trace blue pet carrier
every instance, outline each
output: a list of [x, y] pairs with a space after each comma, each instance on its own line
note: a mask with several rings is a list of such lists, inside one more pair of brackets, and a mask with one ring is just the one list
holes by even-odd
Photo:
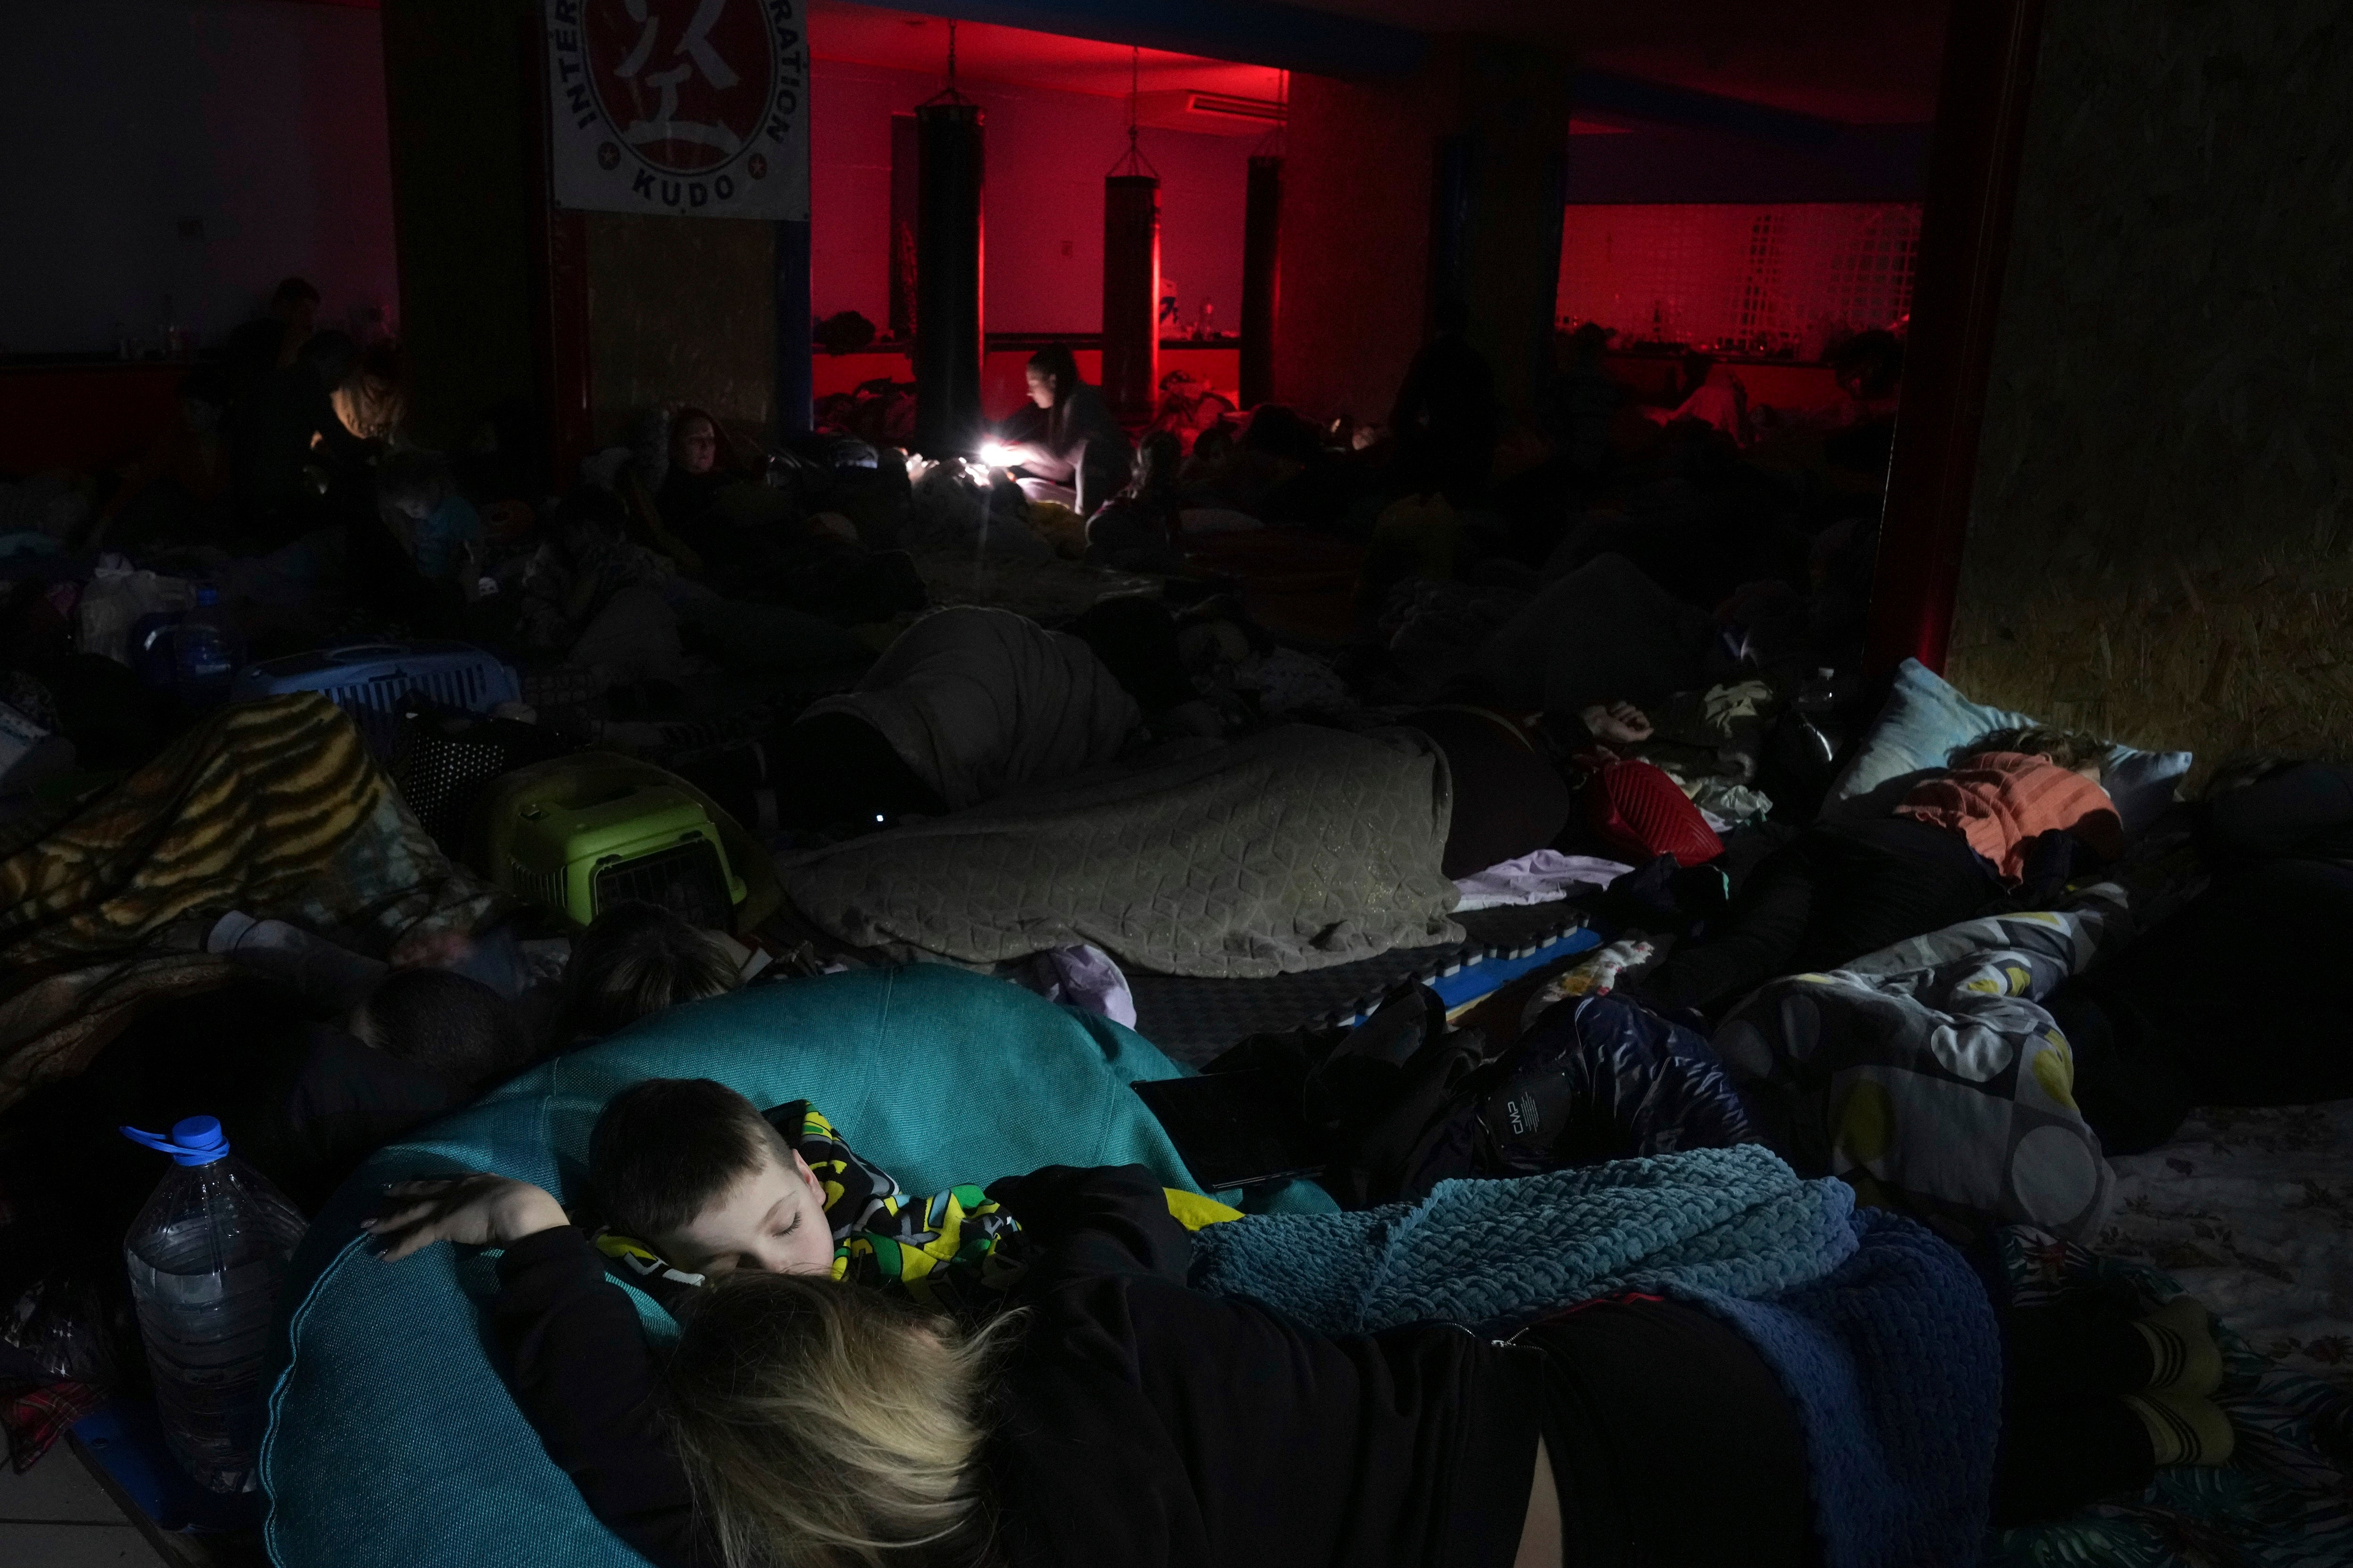
[[244, 700], [302, 690], [320, 691], [353, 718], [376, 757], [389, 761], [397, 748], [401, 710], [412, 693], [438, 708], [487, 713], [501, 703], [521, 700], [521, 684], [514, 670], [479, 647], [451, 640], [347, 645], [258, 663], [239, 671], [232, 689], [232, 700]]

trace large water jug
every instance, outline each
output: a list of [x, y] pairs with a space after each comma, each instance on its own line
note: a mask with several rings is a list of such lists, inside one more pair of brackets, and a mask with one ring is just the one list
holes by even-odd
[[192, 1478], [212, 1491], [232, 1493], [251, 1489], [264, 1420], [263, 1369], [273, 1310], [305, 1220], [269, 1183], [233, 1156], [216, 1118], [196, 1116], [177, 1122], [167, 1138], [122, 1127], [124, 1136], [170, 1155], [174, 1163], [134, 1223], [125, 1242], [125, 1258], [167, 1445]]
[[175, 631], [189, 613], [184, 608], [171, 608], [142, 613], [132, 624], [127, 639], [129, 663], [145, 688], [160, 696], [170, 696], [176, 679]]
[[171, 643], [174, 658], [173, 684], [179, 700], [186, 708], [210, 707], [227, 700], [236, 674], [245, 662], [245, 647], [242, 638], [220, 605], [218, 590], [207, 583], [196, 588], [196, 604], [171, 631]]

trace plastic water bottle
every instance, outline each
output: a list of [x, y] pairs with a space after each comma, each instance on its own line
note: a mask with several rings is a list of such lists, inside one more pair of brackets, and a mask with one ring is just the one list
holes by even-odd
[[244, 643], [220, 605], [217, 589], [207, 583], [196, 588], [196, 605], [171, 631], [174, 661], [174, 684], [182, 705], [192, 708], [213, 706], [227, 700], [235, 674], [245, 661]]
[[252, 1489], [266, 1411], [262, 1376], [271, 1319], [294, 1247], [306, 1226], [301, 1216], [266, 1180], [232, 1156], [216, 1118], [196, 1115], [175, 1123], [168, 1139], [125, 1127], [124, 1136], [170, 1155], [174, 1163], [125, 1238], [125, 1259], [168, 1447], [193, 1479], [214, 1492], [233, 1493]]
[[177, 681], [175, 639], [177, 628], [189, 613], [182, 608], [148, 611], [132, 622], [127, 642], [128, 661], [142, 685], [157, 695], [169, 697]]

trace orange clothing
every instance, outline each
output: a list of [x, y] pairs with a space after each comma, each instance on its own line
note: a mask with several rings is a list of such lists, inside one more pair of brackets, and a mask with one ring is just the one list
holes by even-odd
[[2010, 752], [1989, 752], [1942, 778], [1915, 787], [1895, 812], [1958, 834], [1994, 867], [2003, 882], [2013, 887], [2022, 879], [2028, 846], [2043, 833], [2071, 831], [2101, 855], [2113, 858], [2124, 851], [2121, 822], [2111, 798], [2098, 784], [2041, 757]]

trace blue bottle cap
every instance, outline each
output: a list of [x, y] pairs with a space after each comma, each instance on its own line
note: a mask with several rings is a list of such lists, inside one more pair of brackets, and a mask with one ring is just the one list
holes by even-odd
[[217, 1118], [201, 1115], [185, 1118], [174, 1124], [168, 1138], [124, 1126], [118, 1129], [124, 1136], [144, 1146], [170, 1155], [175, 1163], [184, 1167], [197, 1167], [216, 1163], [231, 1152]]
[[216, 587], [210, 584], [202, 584], [195, 589], [195, 601], [198, 606], [208, 607], [216, 605], [220, 600]]

